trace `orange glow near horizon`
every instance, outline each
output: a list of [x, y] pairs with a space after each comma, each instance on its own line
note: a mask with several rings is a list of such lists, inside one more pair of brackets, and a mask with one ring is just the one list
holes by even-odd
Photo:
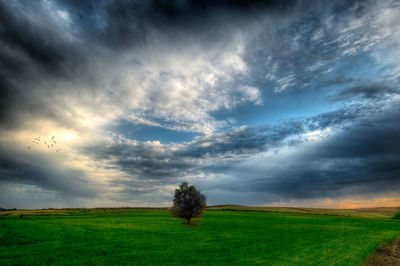
[[293, 207], [316, 208], [321, 208], [344, 209], [369, 208], [390, 207], [400, 207], [400, 197], [380, 197], [376, 198], [368, 198], [370, 199], [362, 198], [354, 198], [332, 199], [310, 200], [285, 202], [270, 204], [265, 206], [288, 207]]

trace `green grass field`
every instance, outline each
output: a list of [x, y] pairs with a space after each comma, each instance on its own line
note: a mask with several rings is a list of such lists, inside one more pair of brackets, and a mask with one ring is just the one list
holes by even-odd
[[400, 221], [379, 216], [373, 218], [282, 212], [268, 212], [241, 210], [232, 211], [208, 210], [202, 219], [195, 221], [195, 226], [183, 225], [180, 219], [171, 218], [165, 209], [152, 210], [128, 209], [100, 209], [92, 210], [62, 210], [31, 212], [5, 212], [0, 215], [0, 264], [153, 264], [253, 264], [257, 263], [275, 265], [358, 265], [379, 246], [398, 237], [400, 230]]

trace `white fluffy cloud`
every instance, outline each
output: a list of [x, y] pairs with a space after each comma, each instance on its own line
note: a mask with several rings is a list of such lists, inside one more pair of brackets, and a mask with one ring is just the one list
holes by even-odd
[[191, 131], [205, 133], [210, 133], [225, 123], [210, 116], [210, 112], [222, 109], [231, 109], [244, 102], [251, 102], [255, 104], [262, 104], [261, 91], [257, 88], [247, 84], [244, 79], [247, 69], [246, 64], [243, 60], [244, 44], [240, 36], [233, 36], [231, 40], [227, 40], [223, 47], [212, 45], [207, 49], [194, 43], [186, 43], [184, 50], [180, 43], [173, 47], [164, 48], [157, 45], [158, 39], [149, 42], [154, 43], [149, 48], [127, 53], [115, 60], [111, 65], [107, 64], [109, 75], [105, 76], [111, 92], [109, 104], [112, 100], [114, 108], [123, 109], [122, 117], [137, 123], [144, 123], [150, 125], [155, 125], [181, 131]]

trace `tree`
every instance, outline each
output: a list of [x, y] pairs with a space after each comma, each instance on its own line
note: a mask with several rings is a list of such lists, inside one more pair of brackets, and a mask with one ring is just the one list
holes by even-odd
[[197, 190], [193, 185], [189, 186], [187, 182], [182, 182], [178, 189], [176, 189], [174, 194], [173, 205], [169, 211], [172, 216], [176, 218], [181, 218], [185, 219], [189, 224], [191, 219], [191, 218], [200, 217], [202, 216], [206, 207], [206, 197]]

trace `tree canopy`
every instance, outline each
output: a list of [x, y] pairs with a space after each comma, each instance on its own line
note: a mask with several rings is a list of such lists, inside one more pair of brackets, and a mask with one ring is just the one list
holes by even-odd
[[169, 211], [172, 216], [176, 218], [181, 218], [185, 219], [189, 224], [191, 219], [191, 218], [200, 217], [202, 216], [206, 207], [206, 197], [192, 185], [190, 185], [186, 182], [182, 182], [178, 189], [176, 189], [174, 194], [173, 205]]

